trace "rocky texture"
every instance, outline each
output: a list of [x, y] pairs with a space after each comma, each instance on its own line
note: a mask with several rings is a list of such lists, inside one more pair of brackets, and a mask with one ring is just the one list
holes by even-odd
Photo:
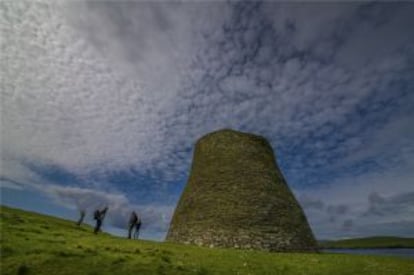
[[272, 148], [265, 138], [259, 136], [228, 130], [222, 130], [205, 135], [197, 142], [194, 153], [192, 166], [188, 182], [181, 197], [174, 214], [167, 237], [167, 241], [185, 243], [213, 247], [228, 247], [274, 251], [316, 251], [317, 245], [303, 211], [290, 190], [276, 163]]

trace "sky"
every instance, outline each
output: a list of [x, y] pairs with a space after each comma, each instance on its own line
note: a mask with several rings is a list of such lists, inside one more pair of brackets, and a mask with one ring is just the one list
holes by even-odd
[[80, 209], [87, 209], [87, 223], [93, 223], [91, 212], [97, 207], [110, 206], [103, 230], [124, 236], [129, 213], [135, 209], [143, 219], [142, 238], [163, 241], [175, 206], [186, 183], [196, 140], [210, 132], [225, 128], [262, 135], [271, 143], [281, 170], [304, 211], [317, 239], [333, 239], [379, 235], [414, 236], [414, 31], [414, 3], [328, 2], [211, 2], [168, 1], [154, 2], [128, 1], [116, 2], [92, 1], [7, 1], [0, 1], [1, 161], [0, 165], [1, 204], [76, 220]]

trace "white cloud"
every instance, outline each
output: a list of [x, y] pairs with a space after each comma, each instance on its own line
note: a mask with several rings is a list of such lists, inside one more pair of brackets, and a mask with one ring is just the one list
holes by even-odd
[[[357, 4], [305, 4], [267, 3], [260, 8], [257, 3], [129, 3], [80, 2], [38, 3], [22, 1], [0, 3], [0, 24], [4, 41], [0, 55], [1, 102], [1, 176], [40, 187], [46, 181], [23, 163], [32, 162], [61, 167], [88, 182], [88, 176], [133, 168], [158, 180], [160, 189], [165, 189], [167, 182], [185, 178], [191, 160], [189, 151], [197, 138], [210, 131], [229, 127], [265, 135], [278, 150], [278, 156], [290, 184], [299, 190], [315, 169], [332, 175], [331, 187], [313, 190], [316, 201], [322, 197], [327, 206], [351, 201], [361, 212], [371, 191], [384, 195], [410, 190], [410, 163], [414, 160], [411, 128], [413, 96], [404, 92], [413, 78], [408, 71], [411, 65], [409, 27], [411, 7], [395, 5], [385, 24], [375, 25], [385, 11], [382, 5], [372, 8]], [[344, 176], [337, 171], [348, 168], [371, 157], [384, 166], [393, 158], [400, 168], [386, 166], [381, 175], [375, 171], [355, 178]], [[116, 199], [92, 190], [103, 183], [92, 182], [87, 187], [56, 187], [54, 195], [65, 196], [71, 201], [81, 193], [83, 197], [96, 196], [115, 204]], [[346, 228], [358, 226], [358, 221], [346, 222]], [[116, 192], [117, 186], [104, 186]], [[364, 37], [367, 31], [372, 38]], [[119, 205], [132, 204], [126, 201]]]
[[[166, 130], [167, 121], [176, 109], [176, 97], [179, 83], [191, 53], [193, 32], [189, 23], [199, 12], [190, 17], [181, 17], [184, 11], [173, 5], [145, 5], [137, 3], [132, 6], [124, 5], [106, 7], [105, 3], [76, 3], [72, 5], [42, 4], [26, 2], [6, 4], [2, 23], [6, 38], [1, 55], [2, 67], [2, 120], [2, 147], [7, 149], [1, 155], [54, 163], [80, 175], [93, 170], [120, 169], [132, 165], [144, 170], [156, 167], [162, 157], [169, 154], [175, 147], [175, 140], [168, 141]], [[122, 20], [122, 13], [128, 13], [124, 27], [132, 33], [120, 33], [116, 20]], [[86, 34], [67, 23], [75, 20], [80, 28], [86, 28]], [[207, 9], [196, 22], [202, 25], [208, 15]], [[165, 12], [172, 7], [172, 12]]]
[[[414, 212], [414, 203], [407, 200], [414, 193], [414, 187], [411, 182], [414, 175], [412, 170], [407, 168], [412, 166], [412, 163], [407, 165], [409, 167], [396, 167], [382, 172], [368, 173], [358, 176], [349, 176], [332, 182], [328, 185], [323, 185], [318, 188], [296, 189], [294, 191], [306, 213], [309, 221], [317, 237], [321, 239], [352, 236], [357, 237], [366, 236], [375, 231], [377, 235], [386, 235], [399, 234], [411, 236], [414, 228], [407, 226], [404, 231], [402, 226], [398, 231], [393, 231], [390, 224], [397, 224], [402, 221], [413, 222], [410, 217], [412, 217]], [[341, 206], [345, 206], [347, 211], [329, 213]], [[381, 213], [381, 217], [374, 215], [373, 209]], [[352, 220], [352, 227], [348, 221], [347, 226], [343, 226], [346, 220]], [[372, 202], [376, 197], [380, 198], [380, 203]]]
[[19, 183], [12, 180], [2, 179], [0, 177], [0, 192], [1, 194], [1, 189], [4, 188], [19, 190], [23, 190], [23, 188], [22, 184]]
[[[329, 123], [342, 124], [346, 115], [352, 113], [356, 107], [381, 84], [393, 81], [394, 75], [387, 71], [377, 75], [374, 66], [366, 66], [363, 71], [349, 72], [337, 64], [323, 65], [313, 60], [301, 61], [295, 57], [282, 62], [275, 60], [270, 68], [263, 68], [251, 61], [242, 66], [244, 72], [239, 76], [220, 76], [221, 68], [230, 66], [215, 45], [226, 38], [219, 27], [231, 17], [227, 5], [157, 3], [153, 4], [76, 3], [61, 5], [22, 2], [8, 4], [3, 21], [7, 42], [1, 57], [4, 66], [2, 70], [4, 89], [2, 96], [3, 107], [2, 142], [7, 149], [3, 155], [51, 162], [79, 174], [99, 169], [104, 171], [124, 168], [131, 165], [144, 170], [166, 167], [166, 163], [177, 165], [176, 173], [189, 166], [178, 164], [174, 151], [187, 147], [206, 132], [225, 127], [241, 128], [267, 135], [277, 145], [277, 137], [283, 136], [302, 143], [313, 132]], [[281, 5], [267, 10], [290, 10], [283, 18], [269, 17], [280, 33], [286, 33], [283, 21], [293, 17], [297, 32], [292, 42], [318, 38], [319, 31], [355, 11], [355, 6], [327, 5], [308, 33], [304, 12], [318, 7], [309, 5]], [[205, 71], [216, 67], [211, 73], [214, 79], [217, 75], [223, 93], [212, 87], [204, 92]], [[270, 89], [259, 85], [255, 77], [274, 86]], [[257, 27], [253, 19], [244, 24]], [[256, 39], [248, 39], [244, 43], [255, 43]], [[210, 23], [212, 14], [217, 19]], [[208, 39], [203, 39], [203, 34], [208, 34]]]

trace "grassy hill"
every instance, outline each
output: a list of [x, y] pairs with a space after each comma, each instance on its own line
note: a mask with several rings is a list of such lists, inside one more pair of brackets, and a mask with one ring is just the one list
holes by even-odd
[[1, 249], [1, 274], [288, 274], [334, 274], [338, 275], [345, 274], [413, 274], [414, 268], [414, 262], [410, 260], [388, 257], [380, 257], [337, 254], [320, 254], [272, 253], [226, 249], [212, 249], [186, 245], [129, 240], [104, 234], [94, 235], [90, 226], [77, 227], [73, 222], [5, 207], [0, 207], [1, 237], [0, 241]]
[[330, 241], [326, 241], [320, 242], [320, 247], [327, 248], [414, 248], [414, 238], [407, 238], [387, 236], [373, 236], [375, 237], [359, 238], [342, 240]]

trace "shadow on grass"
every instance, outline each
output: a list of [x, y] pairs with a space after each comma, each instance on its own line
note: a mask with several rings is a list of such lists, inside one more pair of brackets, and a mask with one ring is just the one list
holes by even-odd
[[29, 268], [26, 264], [22, 264], [18, 267], [17, 274], [20, 275], [28, 274], [29, 270]]

